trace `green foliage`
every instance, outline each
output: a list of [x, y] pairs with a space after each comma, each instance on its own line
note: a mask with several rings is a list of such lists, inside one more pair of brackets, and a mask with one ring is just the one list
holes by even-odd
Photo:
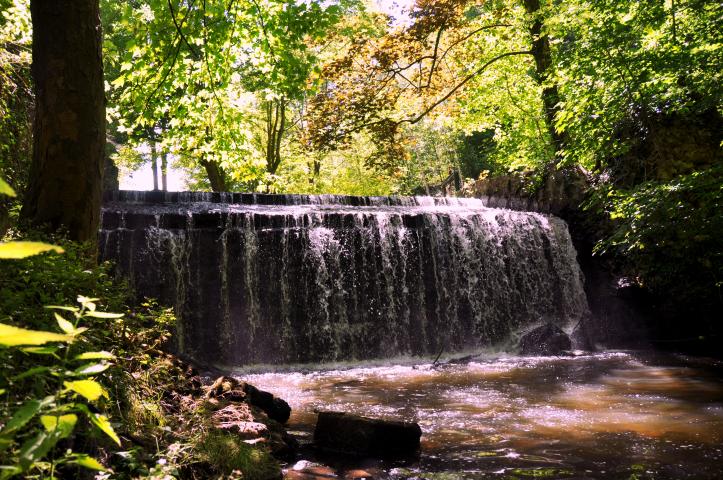
[[557, 63], [553, 81], [559, 86], [563, 101], [556, 123], [557, 130], [568, 132], [572, 140], [566, 147], [567, 162], [577, 162], [589, 167], [606, 162], [626, 152], [634, 142], [648, 134], [650, 120], [660, 114], [693, 114], [720, 107], [723, 79], [723, 52], [720, 33], [723, 28], [723, 7], [720, 3], [701, 0], [684, 0], [671, 2], [569, 2], [547, 9], [546, 26], [554, 37]]
[[369, 167], [367, 159], [375, 150], [368, 137], [360, 134], [353, 139], [348, 148], [322, 153], [312, 153], [301, 151], [291, 152], [278, 174], [273, 185], [275, 191], [292, 193], [370, 195], [388, 195], [400, 193], [399, 177]]
[[[61, 305], [69, 303], [78, 290], [87, 292], [95, 297], [104, 298], [105, 306], [115, 311], [122, 310], [128, 297], [127, 290], [112, 279], [108, 273], [109, 264], [94, 269], [86, 258], [87, 248], [76, 244], [63, 243], [66, 253], [61, 256], [41, 255], [15, 262], [0, 260], [0, 321], [10, 321], [16, 324], [39, 329], [45, 329], [54, 326], [54, 322], [43, 309], [43, 305]], [[99, 295], [104, 292], [107, 296]]]
[[[3, 465], [0, 478], [10, 478], [16, 475], [40, 472], [53, 478], [60, 471], [75, 466], [104, 471], [104, 466], [87, 454], [73, 453], [71, 448], [64, 449], [55, 446], [72, 435], [81, 416], [120, 446], [120, 440], [105, 415], [98, 413], [97, 407], [88, 405], [101, 405], [103, 399], [108, 399], [108, 394], [95, 377], [107, 369], [113, 357], [86, 350], [91, 344], [84, 339], [88, 327], [79, 326], [92, 318], [96, 308], [95, 299], [78, 296], [79, 307], [51, 307], [63, 312], [71, 321], [55, 311], [54, 316], [62, 334], [46, 331], [37, 331], [0, 324], [0, 359], [4, 366], [0, 385], [11, 400], [0, 406], [1, 418], [8, 418], [0, 432], [1, 460]], [[84, 363], [86, 359], [98, 356], [105, 357], [99, 361]], [[34, 389], [26, 388], [29, 381], [34, 383]], [[38, 357], [27, 362], [24, 356]], [[30, 363], [30, 368], [19, 373], [14, 373], [25, 368]], [[33, 398], [33, 390], [41, 395]], [[13, 411], [13, 406], [21, 402], [20, 406]]]
[[16, 195], [14, 189], [7, 184], [4, 180], [0, 179], [0, 194], [6, 195], [11, 197], [15, 197]]
[[649, 182], [629, 191], [618, 190], [603, 184], [594, 200], [603, 207], [613, 221], [613, 231], [597, 245], [596, 252], [615, 255], [629, 271], [654, 293], [674, 297], [677, 302], [697, 308], [719, 305], [723, 283], [723, 253], [720, 240], [723, 233], [723, 166], [719, 164], [709, 169], [679, 177], [667, 183]]
[[31, 117], [33, 105], [33, 94], [31, 88], [30, 70], [31, 58], [31, 40], [30, 17], [27, 0], [6, 1], [0, 10], [0, 174], [20, 191], [25, 187], [32, 143], [31, 130]]
[[11, 224], [11, 212], [19, 205], [18, 198], [5, 198], [2, 194], [9, 195], [8, 188], [12, 185], [19, 192], [23, 192], [28, 182], [28, 173], [31, 157], [32, 137], [31, 130], [32, 126], [33, 94], [31, 87], [30, 68], [31, 61], [30, 48], [31, 35], [30, 26], [30, 19], [27, 0], [9, 0], [0, 5], [0, 176], [11, 185], [0, 183], [0, 238]]
[[324, 38], [325, 32], [340, 19], [349, 2], [298, 2], [291, 0], [223, 2], [191, 2], [156, 0], [138, 6], [131, 3], [101, 2], [107, 32], [105, 45], [106, 75], [110, 89], [110, 119], [119, 132], [138, 142], [146, 140], [152, 131], [162, 139], [160, 148], [173, 153], [179, 164], [192, 170], [211, 162], [232, 173], [229, 179], [248, 184], [267, 183], [264, 169], [255, 168], [260, 153], [252, 143], [253, 132], [260, 129], [253, 115], [263, 102], [301, 100], [306, 92], [315, 89], [316, 52], [310, 46]]
[[[40, 472], [54, 479], [57, 470], [80, 467], [96, 470], [105, 470], [104, 466], [87, 454], [74, 453], [71, 448], [62, 449], [55, 446], [72, 435], [81, 416], [120, 446], [120, 441], [108, 419], [96, 409], [109, 394], [95, 377], [107, 369], [114, 356], [108, 352], [91, 350], [93, 342], [87, 333], [88, 327], [80, 325], [103, 319], [119, 318], [123, 315], [97, 311], [96, 299], [78, 295], [79, 307], [51, 306], [56, 325], [53, 331], [49, 331], [49, 321], [39, 322], [47, 329], [37, 330], [24, 328], [34, 322], [13, 321], [16, 325], [0, 323], [0, 361], [3, 365], [0, 380], [0, 389], [6, 396], [6, 401], [0, 405], [0, 418], [4, 424], [0, 430], [0, 479], [10, 478], [17, 475]], [[62, 248], [42, 242], [15, 241], [0, 243], [0, 259], [23, 260], [14, 262], [0, 261], [21, 268], [30, 262], [49, 257], [36, 255], [49, 251], [64, 253]], [[10, 305], [3, 303], [2, 313], [13, 311], [3, 309], [14, 306], [17, 285], [4, 282], [0, 293], [3, 299], [9, 299]], [[42, 318], [48, 314], [31, 305], [30, 311]], [[12, 189], [4, 188], [4, 193], [14, 195]], [[18, 316], [27, 315], [26, 310]]]

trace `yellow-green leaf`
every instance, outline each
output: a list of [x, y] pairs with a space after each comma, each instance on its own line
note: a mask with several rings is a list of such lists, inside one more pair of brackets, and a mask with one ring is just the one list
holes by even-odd
[[22, 241], [14, 241], [12, 242], [8, 242], [0, 243], [0, 259], [20, 259], [50, 251], [54, 251], [58, 253], [62, 253], [65, 251], [60, 247], [40, 242]]
[[56, 431], [60, 433], [60, 438], [67, 438], [72, 432], [77, 422], [77, 415], [73, 414], [60, 415], [62, 416], [45, 415], [41, 416], [40, 419], [41, 423], [47, 432], [52, 432]]
[[113, 359], [116, 357], [112, 353], [105, 351], [99, 351], [95, 352], [85, 352], [75, 357], [75, 359], [80, 360], [106, 359]]
[[68, 334], [73, 335], [76, 329], [73, 324], [69, 321], [60, 316], [58, 313], [54, 312], [55, 318], [59, 326], [64, 332]]
[[85, 313], [85, 316], [99, 318], [103, 318], [114, 319], [123, 317], [123, 314], [112, 313], [106, 312], [93, 311], [89, 311]]
[[5, 182], [4, 180], [0, 179], [0, 194], [3, 194], [12, 197], [16, 197], [16, 193], [15, 192], [10, 185]]
[[121, 445], [120, 439], [112, 427], [108, 419], [105, 415], [93, 413], [87, 406], [83, 404], [79, 404], [78, 407], [80, 410], [84, 411], [92, 423], [114, 441], [116, 444]]
[[21, 351], [28, 353], [46, 355], [54, 355], [57, 351], [59, 347], [52, 345], [51, 346], [35, 347], [27, 347], [21, 348]]
[[53, 305], [49, 305], [44, 307], [44, 308], [49, 309], [55, 309], [64, 310], [76, 313], [80, 310], [76, 307], [64, 306]]
[[101, 396], [107, 396], [107, 394], [101, 385], [97, 382], [93, 380], [79, 380], [77, 381], [65, 381], [64, 384], [65, 388], [83, 396], [90, 401], [95, 401]]
[[83, 305], [89, 303], [95, 302], [100, 300], [97, 298], [92, 298], [83, 296], [78, 294], [77, 298], [77, 302], [83, 304]]
[[95, 364], [91, 363], [80, 367], [75, 370], [73, 374], [77, 376], [88, 375], [92, 375], [100, 373], [106, 370], [110, 365], [106, 363], [97, 363]]
[[7, 346], [32, 345], [42, 345], [49, 342], [73, 342], [73, 336], [43, 331], [29, 330], [4, 324], [0, 324], [0, 345]]
[[76, 464], [89, 469], [101, 471], [106, 471], [107, 469], [95, 459], [85, 454], [80, 454], [72, 461]]
[[105, 415], [95, 414], [91, 419], [92, 422], [115, 442], [116, 444], [121, 445], [120, 440], [116, 433], [112, 427], [108, 419]]

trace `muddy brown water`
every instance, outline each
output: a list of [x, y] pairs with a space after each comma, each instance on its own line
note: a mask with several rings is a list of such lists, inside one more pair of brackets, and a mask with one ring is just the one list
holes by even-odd
[[[378, 478], [475, 479], [573, 478], [650, 479], [723, 479], [723, 361], [637, 352], [607, 352], [563, 358], [488, 357], [468, 364], [433, 368], [431, 364], [368, 366], [245, 375], [246, 380], [287, 400], [294, 409], [288, 427], [305, 446], [299, 459], [325, 464], [341, 477], [352, 470], [365, 470]], [[388, 461], [319, 455], [310, 446], [317, 410], [347, 411], [362, 415], [419, 422], [423, 432], [421, 452], [417, 458]]]

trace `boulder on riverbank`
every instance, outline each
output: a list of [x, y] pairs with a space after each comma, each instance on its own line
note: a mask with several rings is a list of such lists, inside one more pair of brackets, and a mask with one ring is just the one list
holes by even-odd
[[250, 384], [238, 380], [232, 377], [225, 376], [221, 376], [210, 386], [206, 394], [206, 398], [217, 398], [234, 401], [245, 401], [251, 405], [261, 409], [271, 419], [282, 424], [287, 422], [290, 416], [291, 409], [287, 402], [275, 396], [269, 392], [263, 391]]
[[288, 420], [291, 410], [288, 403], [270, 393], [258, 389], [252, 385], [229, 376], [220, 376], [207, 389], [205, 395], [207, 409], [213, 412], [211, 416], [213, 427], [218, 430], [231, 434], [240, 440], [248, 444], [265, 444], [274, 456], [280, 458], [292, 458], [298, 446], [296, 440], [286, 432], [282, 424]]
[[417, 452], [420, 446], [421, 429], [417, 423], [368, 418], [341, 412], [320, 412], [314, 433], [314, 443], [317, 448], [328, 451], [361, 456], [367, 456], [390, 457], [411, 455]]
[[551, 323], [547, 323], [528, 332], [522, 336], [519, 343], [521, 355], [539, 355], [546, 356], [559, 355], [566, 351], [570, 351], [572, 347], [570, 337], [561, 329], [557, 326]]

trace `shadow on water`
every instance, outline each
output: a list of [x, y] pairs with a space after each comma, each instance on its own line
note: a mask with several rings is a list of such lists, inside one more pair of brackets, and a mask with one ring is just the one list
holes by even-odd
[[431, 365], [358, 367], [341, 370], [255, 374], [247, 380], [288, 400], [294, 410], [289, 427], [305, 443], [310, 442], [317, 410], [346, 411], [368, 416], [418, 421], [423, 431], [421, 455], [413, 460], [390, 462], [318, 456], [309, 448], [302, 450], [303, 458], [327, 463], [340, 475], [352, 469], [365, 469], [379, 478], [472, 479], [495, 478], [536, 478], [723, 479], [723, 364], [715, 361], [639, 352], [608, 352], [567, 358], [534, 358], [504, 357], [434, 369]]

